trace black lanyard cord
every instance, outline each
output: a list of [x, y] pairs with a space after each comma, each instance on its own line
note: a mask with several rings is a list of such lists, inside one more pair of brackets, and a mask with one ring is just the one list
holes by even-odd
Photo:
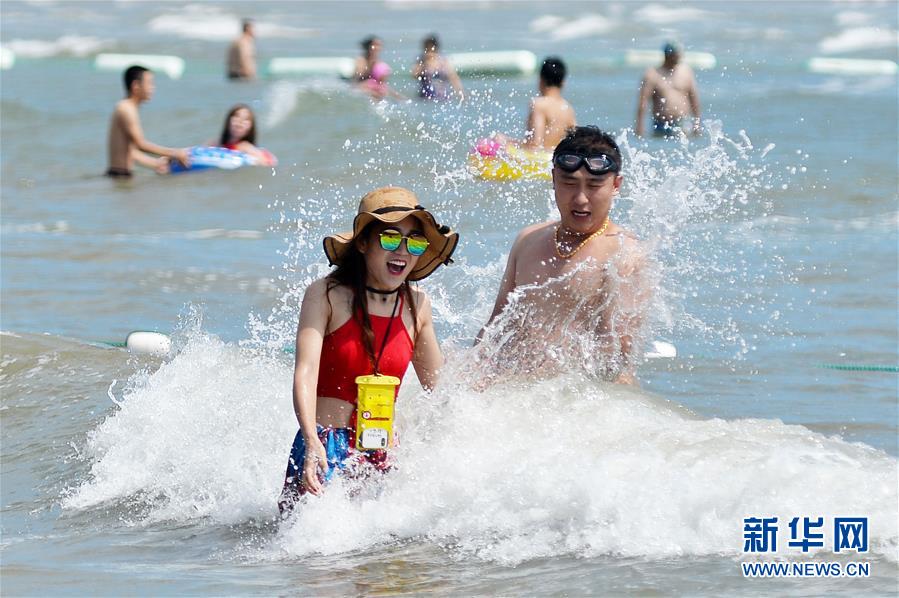
[[378, 367], [382, 356], [385, 350], [393, 320], [395, 316], [400, 299], [401, 288], [398, 288], [396, 292], [397, 294], [391, 314], [379, 352], [374, 363], [374, 375], [380, 375]]

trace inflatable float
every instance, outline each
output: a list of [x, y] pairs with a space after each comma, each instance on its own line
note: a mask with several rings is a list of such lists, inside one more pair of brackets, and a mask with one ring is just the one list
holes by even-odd
[[522, 179], [530, 179], [551, 180], [551, 171], [552, 153], [547, 151], [524, 149], [512, 144], [506, 144], [496, 139], [490, 138], [479, 141], [469, 154], [468, 161], [469, 170], [476, 176], [485, 180], [500, 181], [506, 181]]
[[[246, 153], [220, 147], [196, 146], [189, 149], [190, 166], [186, 168], [176, 161], [171, 161], [170, 172], [174, 174], [203, 170], [214, 168], [226, 170], [232, 170], [246, 166], [262, 165], [256, 158]], [[269, 156], [271, 165], [278, 164], [276, 159], [269, 151], [259, 148]]]

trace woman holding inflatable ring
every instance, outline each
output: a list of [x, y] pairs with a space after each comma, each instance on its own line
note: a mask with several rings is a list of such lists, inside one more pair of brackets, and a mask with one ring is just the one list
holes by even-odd
[[367, 464], [382, 472], [389, 468], [385, 451], [356, 452], [354, 431], [356, 416], [356, 377], [376, 373], [402, 378], [411, 361], [422, 387], [428, 389], [434, 386], [443, 359], [434, 331], [430, 300], [424, 292], [408, 283], [428, 277], [440, 264], [448, 264], [458, 242], [458, 234], [437, 223], [433, 215], [421, 206], [412, 191], [398, 187], [384, 187], [364, 195], [351, 231], [324, 238], [324, 251], [335, 271], [309, 285], [303, 299], [297, 332], [293, 400], [300, 428], [292, 446], [279, 506], [282, 513], [288, 512], [305, 492], [321, 496], [324, 483], [336, 472]]

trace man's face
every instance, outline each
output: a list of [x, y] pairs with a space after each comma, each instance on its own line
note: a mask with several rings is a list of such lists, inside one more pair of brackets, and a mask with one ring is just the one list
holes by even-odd
[[142, 78], [133, 84], [134, 94], [140, 101], [149, 101], [155, 91], [155, 83], [154, 74], [151, 72], [144, 72]]
[[556, 204], [559, 210], [562, 225], [570, 231], [583, 234], [593, 233], [601, 227], [609, 212], [614, 198], [621, 186], [622, 177], [613, 172], [600, 175], [592, 175], [583, 166], [573, 173], [554, 166], [552, 173]]

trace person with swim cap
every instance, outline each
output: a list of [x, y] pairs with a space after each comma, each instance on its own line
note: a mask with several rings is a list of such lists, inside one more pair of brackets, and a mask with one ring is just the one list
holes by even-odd
[[323, 248], [330, 264], [338, 266], [330, 274], [311, 283], [304, 293], [297, 332], [293, 396], [294, 408], [300, 428], [292, 445], [279, 507], [286, 514], [303, 494], [322, 495], [324, 483], [337, 472], [385, 471], [390, 467], [384, 450], [360, 451], [355, 445], [357, 377], [379, 373], [401, 379], [411, 361], [423, 389], [433, 388], [443, 361], [433, 325], [431, 302], [424, 291], [410, 284], [428, 277], [440, 264], [448, 264], [458, 242], [458, 234], [441, 225], [410, 190], [398, 187], [383, 187], [363, 196], [351, 231], [327, 236]]
[[417, 80], [419, 87], [419, 98], [430, 100], [445, 100], [455, 95], [460, 101], [464, 100], [464, 92], [461, 81], [452, 65], [439, 51], [439, 42], [436, 35], [432, 34], [423, 40], [423, 54], [418, 57], [412, 69], [412, 77]]
[[[126, 98], [118, 102], [111, 117], [108, 136], [108, 167], [105, 175], [114, 178], [130, 178], [132, 174], [132, 166], [136, 162], [161, 174], [168, 172], [169, 159], [174, 159], [186, 167], [189, 163], [188, 151], [184, 149], [176, 149], [158, 145], [145, 138], [140, 124], [139, 109], [141, 104], [150, 100], [155, 92], [155, 83], [153, 71], [141, 66], [135, 65], [127, 68], [123, 75], [126, 92]], [[155, 154], [161, 157], [151, 156], [144, 152]]]
[[255, 158], [256, 164], [264, 166], [277, 166], [277, 159], [268, 151], [256, 146], [256, 137], [255, 116], [250, 107], [244, 104], [237, 104], [231, 108], [226, 117], [221, 135], [214, 145], [228, 149], [245, 153]]
[[[694, 73], [690, 66], [681, 62], [682, 48], [677, 42], [668, 42], [663, 46], [664, 62], [658, 67], [647, 69], [641, 81], [635, 129], [637, 135], [642, 136], [644, 131], [644, 114], [647, 103], [652, 102], [652, 112], [653, 134], [660, 137], [674, 137], [681, 131], [689, 129], [693, 134], [697, 134], [701, 128], [699, 97]], [[693, 116], [692, 127], [687, 127], [684, 123], [690, 112]]]
[[227, 55], [227, 77], [232, 80], [254, 80], [257, 75], [255, 40], [255, 34], [253, 22], [249, 19], [243, 19], [241, 27], [241, 35], [230, 44]]
[[487, 350], [497, 351], [488, 360], [488, 376], [550, 376], [567, 366], [592, 369], [603, 379], [629, 384], [636, 384], [635, 370], [640, 328], [652, 285], [648, 284], [646, 251], [639, 239], [611, 219], [611, 209], [622, 183], [622, 155], [614, 139], [594, 126], [582, 126], [572, 129], [555, 148], [552, 159], [552, 182], [559, 219], [531, 225], [521, 230], [512, 246], [491, 316], [477, 338], [490, 337]]

